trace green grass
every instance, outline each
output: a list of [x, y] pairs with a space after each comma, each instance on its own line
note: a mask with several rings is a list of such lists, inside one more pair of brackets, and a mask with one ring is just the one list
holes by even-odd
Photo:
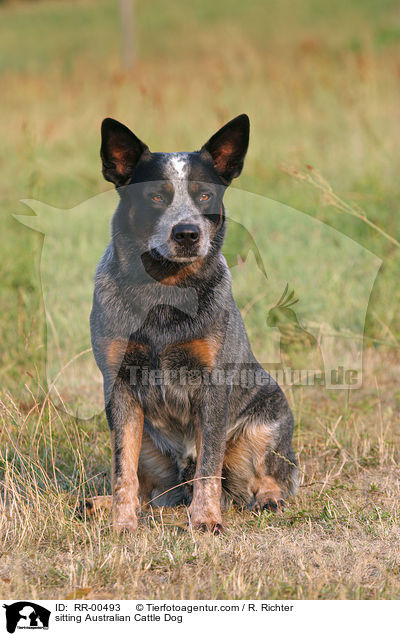
[[[398, 355], [400, 335], [399, 248], [355, 215], [340, 213], [324, 193], [293, 176], [293, 168], [303, 173], [307, 164], [324, 176], [343, 200], [360, 207], [371, 221], [399, 242], [400, 161], [398, 104], [399, 92], [400, 20], [397, 2], [376, 0], [327, 3], [315, 0], [234, 2], [202, 0], [169, 3], [136, 1], [138, 58], [132, 73], [121, 72], [117, 2], [88, 0], [75, 2], [5, 2], [0, 5], [0, 83], [2, 98], [0, 165], [2, 175], [0, 275], [1, 431], [2, 494], [6, 504], [0, 512], [0, 595], [4, 597], [64, 597], [83, 587], [94, 597], [295, 598], [398, 598], [400, 590], [396, 527], [398, 520]], [[113, 116], [127, 124], [156, 151], [197, 149], [220, 125], [242, 111], [249, 113], [253, 133], [244, 172], [234, 186], [287, 205], [324, 222], [383, 260], [368, 303], [364, 344], [368, 348], [362, 389], [348, 393], [319, 389], [286, 389], [296, 416], [295, 448], [300, 460], [302, 487], [282, 517], [258, 516], [231, 510], [226, 513], [227, 535], [221, 539], [193, 535], [185, 529], [187, 511], [144, 511], [138, 536], [119, 540], [109, 532], [107, 520], [81, 521], [73, 514], [83, 494], [109, 492], [110, 449], [104, 415], [85, 422], [57, 412], [46, 396], [46, 330], [39, 265], [43, 236], [22, 226], [11, 215], [28, 213], [20, 199], [34, 198], [57, 208], [70, 209], [110, 188], [101, 177], [99, 157], [99, 126], [104, 116]], [[235, 294], [240, 307], [247, 312], [250, 337], [258, 355], [265, 345], [265, 307], [263, 299], [249, 312], [254, 294], [262, 292], [258, 268], [253, 266], [235, 281]], [[240, 219], [267, 255], [271, 228], [253, 205], [240, 211]], [[300, 292], [319, 287], [327, 252], [312, 250], [317, 278], [308, 273]], [[97, 258], [99, 243], [87, 241], [88, 220], [75, 245], [90, 263]], [[243, 251], [243, 233], [232, 224], [226, 250], [230, 254]], [[340, 292], [328, 297], [336, 316], [343, 303]], [[79, 261], [67, 262], [72, 281], [79, 277]], [[280, 293], [270, 275], [272, 302]], [[294, 255], [285, 260], [286, 267], [297, 267]], [[276, 247], [271, 262], [281, 258]]]

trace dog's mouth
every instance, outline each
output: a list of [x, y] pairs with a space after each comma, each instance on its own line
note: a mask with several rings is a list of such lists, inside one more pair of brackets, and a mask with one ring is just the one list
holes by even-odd
[[170, 253], [168, 250], [168, 255], [163, 254], [161, 250], [155, 247], [150, 249], [149, 254], [153, 260], [161, 265], [163, 264], [167, 265], [169, 263], [189, 263], [194, 261], [199, 257], [198, 250], [194, 251], [181, 250], [177, 253]]
[[141, 254], [141, 260], [147, 274], [156, 280], [161, 281], [166, 277], [173, 275], [180, 271], [180, 269], [196, 261], [199, 257], [199, 256], [188, 258], [182, 258], [171, 256], [165, 257], [158, 248], [153, 247]]
[[160, 263], [167, 260], [158, 250], [157, 248], [152, 248], [149, 253], [152, 259]]

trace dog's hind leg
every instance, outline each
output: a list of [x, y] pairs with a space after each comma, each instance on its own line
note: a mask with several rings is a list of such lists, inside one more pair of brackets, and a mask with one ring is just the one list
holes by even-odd
[[228, 495], [238, 504], [257, 510], [269, 509], [275, 511], [283, 507], [285, 498], [289, 495], [294, 493], [297, 487], [297, 462], [291, 446], [291, 440], [293, 428], [293, 421], [291, 413], [283, 397], [278, 419], [271, 420], [271, 408], [264, 408], [262, 400], [246, 419], [246, 416], [233, 436], [228, 438], [224, 460], [223, 477], [223, 486]]
[[149, 504], [156, 506], [172, 506], [183, 502], [185, 497], [182, 486], [179, 485], [179, 471], [176, 462], [170, 457], [162, 453], [156, 446], [148, 433], [143, 432], [142, 446], [139, 458], [138, 474], [139, 482], [139, 495], [141, 500], [142, 506]]

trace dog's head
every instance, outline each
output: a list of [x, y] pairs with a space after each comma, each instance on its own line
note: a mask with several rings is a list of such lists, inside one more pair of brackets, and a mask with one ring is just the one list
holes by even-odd
[[104, 179], [114, 183], [118, 189], [124, 204], [121, 208], [118, 231], [131, 236], [152, 259], [181, 263], [189, 263], [205, 256], [210, 252], [222, 231], [224, 220], [223, 196], [227, 187], [241, 172], [249, 141], [249, 118], [243, 113], [228, 123], [210, 138], [198, 152], [152, 153], [147, 146], [126, 127], [115, 120], [108, 118], [103, 121], [101, 153]]

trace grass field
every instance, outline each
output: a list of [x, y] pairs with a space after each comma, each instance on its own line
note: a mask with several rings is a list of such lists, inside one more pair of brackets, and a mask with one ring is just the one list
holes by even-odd
[[[392, 0], [320, 2], [316, 0], [223, 1], [197, 0], [190, 3], [137, 0], [137, 61], [131, 73], [121, 72], [117, 3], [110, 0], [66, 2], [0, 2], [0, 82], [2, 102], [0, 162], [2, 178], [1, 204], [0, 435], [0, 596], [4, 598], [363, 598], [398, 598], [400, 594], [399, 510], [400, 304], [399, 268], [400, 130], [400, 3]], [[46, 394], [46, 326], [38, 264], [44, 237], [17, 223], [11, 214], [29, 214], [21, 199], [37, 199], [57, 208], [71, 208], [110, 188], [100, 175], [99, 124], [107, 114], [127, 123], [154, 150], [184, 150], [198, 147], [222, 124], [240, 112], [248, 112], [252, 123], [252, 138], [245, 169], [235, 186], [285, 204], [324, 222], [383, 260], [369, 300], [364, 336], [364, 372], [362, 388], [346, 392], [307, 387], [285, 389], [296, 419], [294, 445], [300, 464], [300, 491], [281, 515], [243, 513], [232, 509], [225, 513], [226, 534], [218, 538], [190, 532], [186, 509], [162, 510], [145, 507], [137, 536], [116, 538], [110, 531], [107, 518], [87, 521], [76, 516], [81, 499], [88, 494], [110, 492], [110, 446], [104, 414], [82, 421], [57, 410]], [[299, 176], [311, 173], [306, 164], [319, 172], [356, 214], [344, 212], [334, 199]], [[257, 349], [262, 346], [265, 316], [255, 311], [249, 332]], [[262, 238], [268, 231], [253, 209], [246, 211], [249, 227]], [[254, 280], [237, 287], [238, 306], [247, 309]], [[226, 250], [240, 249], [240, 236], [233, 226]], [[342, 298], [332, 296], [332, 306], [341, 309]], [[375, 227], [361, 219], [358, 206]], [[323, 263], [325, 253], [313, 255]]]

